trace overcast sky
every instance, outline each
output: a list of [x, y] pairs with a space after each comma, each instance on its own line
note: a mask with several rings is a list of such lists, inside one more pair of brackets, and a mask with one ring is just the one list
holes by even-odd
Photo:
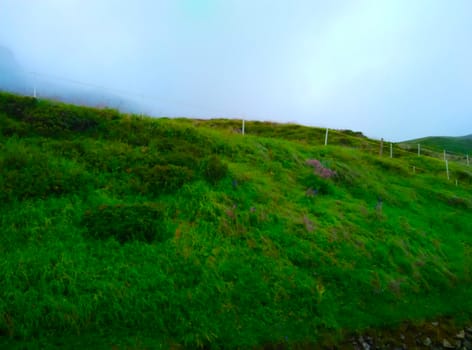
[[461, 136], [472, 133], [472, 0], [151, 0], [0, 0], [0, 45], [11, 49], [19, 63], [28, 70], [126, 91], [133, 95], [146, 95], [141, 101], [152, 107], [150, 112], [157, 116], [222, 117], [292, 122], [308, 125], [363, 131], [368, 136], [396, 141], [431, 135]]

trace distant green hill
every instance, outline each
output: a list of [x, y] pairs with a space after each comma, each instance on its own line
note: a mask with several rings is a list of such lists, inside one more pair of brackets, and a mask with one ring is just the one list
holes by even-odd
[[465, 165], [451, 161], [449, 182], [442, 161], [404, 151], [395, 145], [390, 159], [390, 147], [351, 131], [329, 131], [329, 145], [324, 147], [325, 129], [289, 124], [246, 122], [246, 135], [240, 134], [240, 121], [230, 120], [155, 119], [118, 113], [114, 110], [86, 108], [0, 93], [0, 348], [135, 349], [330, 348], [350, 331], [387, 329], [407, 320], [415, 324], [443, 317], [472, 320], [472, 214], [472, 171]]
[[429, 148], [436, 151], [441, 152], [444, 150], [455, 153], [460, 154], [472, 154], [472, 134], [467, 136], [459, 137], [428, 137], [406, 141], [400, 143], [400, 144], [409, 145], [415, 148], [419, 142], [421, 146]]

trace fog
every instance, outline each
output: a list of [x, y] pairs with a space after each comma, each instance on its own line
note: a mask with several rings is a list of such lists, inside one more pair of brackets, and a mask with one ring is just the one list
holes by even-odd
[[220, 117], [275, 121], [360, 131], [371, 137], [397, 141], [431, 135], [459, 136], [472, 133], [472, 2], [467, 0], [386, 0], [382, 1], [342, 0], [329, 1], [305, 0], [133, 0], [0, 0], [0, 82], [22, 93], [33, 94], [35, 87], [38, 97], [80, 94], [83, 101], [156, 116], [177, 116], [207, 118]]

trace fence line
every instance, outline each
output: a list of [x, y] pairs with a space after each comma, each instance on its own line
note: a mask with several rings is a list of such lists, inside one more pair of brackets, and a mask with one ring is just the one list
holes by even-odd
[[[22, 82], [15, 88], [23, 94], [36, 98], [41, 97], [41, 85], [38, 78], [41, 78], [41, 83], [45, 84], [53, 84], [59, 82], [67, 83], [72, 85], [95, 89], [101, 93], [114, 94], [114, 96], [123, 100], [119, 102], [120, 106], [123, 102], [136, 102], [136, 100], [144, 101], [143, 103], [149, 105], [142, 105], [141, 109], [145, 109], [158, 108], [157, 102], [199, 110], [201, 114], [202, 112], [216, 116], [225, 114], [210, 107], [192, 103], [186, 101], [171, 99], [152, 94], [139, 92], [117, 87], [110, 87], [102, 85], [80, 81], [72, 78], [33, 71], [18, 70], [14, 70], [9, 72], [27, 76], [31, 80]], [[57, 97], [67, 99], [67, 96], [61, 96], [60, 92], [55, 92], [49, 86], [43, 89], [48, 92], [43, 97], [52, 99], [56, 98], [51, 94], [57, 94]], [[106, 107], [119, 109], [121, 107], [111, 105]], [[134, 113], [141, 113], [137, 111]]]
[[[415, 164], [415, 158], [424, 157], [437, 159], [443, 161], [445, 166], [444, 176], [448, 181], [453, 180], [458, 187], [459, 178], [451, 179], [452, 175], [450, 168], [450, 161], [452, 161], [456, 164], [470, 168], [470, 160], [468, 152], [463, 154], [444, 150], [441, 152], [425, 147], [419, 144], [417, 147], [411, 148], [409, 144], [395, 143], [395, 154], [393, 153], [394, 147], [394, 143], [390, 142], [389, 146], [390, 150], [390, 158], [401, 158], [416, 155], [416, 157], [411, 157], [410, 160], [413, 164], [410, 163], [410, 168], [413, 174], [416, 174], [420, 172], [425, 172], [425, 170]], [[351, 147], [366, 151], [373, 155], [378, 155], [380, 158], [383, 157], [383, 147], [385, 147], [385, 141], [383, 138], [379, 140], [370, 140], [364, 144], [360, 143], [357, 147], [352, 145]], [[330, 145], [336, 145], [337, 141], [331, 141]], [[343, 130], [335, 130], [339, 133], [343, 133]], [[438, 167], [435, 171], [439, 171]]]
[[[468, 153], [458, 153], [446, 150], [443, 150], [443, 152], [439, 152], [433, 149], [421, 146], [421, 155], [439, 159], [444, 160], [442, 161], [450, 160], [470, 166], [469, 155]], [[411, 153], [413, 152], [403, 145], [399, 144], [399, 148]]]
[[[155, 96], [149, 95], [118, 88], [111, 88], [94, 84], [82, 82], [77, 80], [46, 74], [36, 72], [16, 71], [18, 73], [33, 76], [33, 81], [25, 82], [28, 87], [24, 87], [24, 91], [30, 90], [33, 97], [37, 98], [40, 93], [38, 90], [38, 77], [50, 79], [46, 81], [56, 80], [97, 89], [104, 93], [117, 93], [126, 95], [118, 97], [125, 98], [128, 96], [155, 102], [166, 100]], [[453, 161], [460, 164], [464, 164], [469, 167], [470, 165], [469, 153], [461, 154], [445, 150], [441, 152], [425, 147], [418, 143], [417, 148], [417, 153], [418, 157], [425, 156], [444, 160], [446, 165], [447, 178], [450, 179], [448, 161]], [[402, 153], [406, 154], [416, 152], [407, 145], [397, 144], [396, 150], [399, 151], [398, 156], [401, 156]], [[177, 101], [171, 101], [167, 100], [168, 103], [181, 105], [185, 107], [195, 108], [209, 111], [209, 108], [204, 107]], [[324, 142], [324, 146], [328, 145], [329, 128], [326, 128]], [[380, 156], [383, 156], [384, 139], [382, 138], [380, 141]], [[393, 143], [390, 141], [390, 158], [394, 158], [393, 149]], [[243, 118], [242, 123], [242, 134], [245, 134], [245, 121]], [[373, 140], [374, 144], [377, 141]]]
[[[30, 90], [33, 97], [36, 97], [40, 95], [37, 82], [39, 76], [47, 79], [51, 80], [61, 81], [72, 84], [98, 89], [103, 92], [110, 93], [124, 94], [124, 96], [118, 96], [121, 98], [131, 97], [154, 102], [155, 103], [159, 101], [164, 102], [189, 108], [193, 108], [206, 111], [210, 114], [211, 109], [204, 106], [198, 106], [194, 104], [190, 104], [183, 101], [171, 100], [148, 94], [144, 94], [137, 92], [119, 88], [112, 88], [96, 84], [83, 82], [75, 79], [37, 72], [20, 70], [17, 70], [13, 72], [28, 75], [33, 77], [33, 81], [27, 82], [28, 87], [25, 86], [25, 90]], [[470, 164], [469, 153], [463, 154], [455, 153], [444, 149], [443, 157], [445, 161], [448, 155], [448, 159], [457, 162], [464, 162], [468, 167]], [[420, 144], [417, 147], [418, 156], [424, 155], [433, 157], [434, 158], [441, 158], [440, 152], [427, 148]], [[326, 129], [324, 144], [328, 146], [328, 136], [329, 128]], [[393, 146], [390, 142], [390, 157], [394, 159], [393, 150]], [[399, 149], [405, 149], [405, 147], [398, 143]], [[211, 112], [211, 114], [219, 115], [222, 113]], [[383, 145], [381, 145], [381, 153], [383, 153]], [[150, 107], [142, 106], [143, 109]], [[245, 129], [243, 124], [242, 130]]]

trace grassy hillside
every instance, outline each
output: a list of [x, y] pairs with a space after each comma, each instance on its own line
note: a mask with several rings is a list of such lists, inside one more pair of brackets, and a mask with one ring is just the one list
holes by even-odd
[[418, 142], [423, 146], [435, 151], [440, 152], [445, 151], [460, 154], [467, 154], [472, 155], [472, 134], [467, 136], [459, 137], [430, 137], [422, 138], [403, 142], [400, 144], [409, 145], [412, 147], [417, 147]]
[[61, 348], [241, 348], [275, 345], [308, 346], [334, 341], [347, 332], [372, 327], [390, 327], [404, 320], [419, 321], [441, 316], [472, 319], [470, 287], [472, 280], [471, 169], [459, 164], [451, 164], [451, 182], [446, 179], [443, 162], [394, 149], [395, 159], [379, 153], [379, 143], [349, 131], [330, 132], [330, 146], [323, 146], [324, 130], [293, 125], [247, 122], [245, 136], [238, 133], [239, 121], [219, 120], [153, 119], [120, 114], [112, 110], [95, 110], [0, 94], [0, 347], [19, 345], [34, 348], [33, 344]]

